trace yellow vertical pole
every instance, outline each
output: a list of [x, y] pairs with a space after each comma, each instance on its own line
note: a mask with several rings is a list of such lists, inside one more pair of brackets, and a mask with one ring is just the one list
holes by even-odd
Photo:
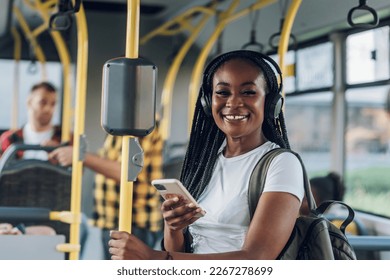
[[[71, 212], [75, 218], [74, 222], [70, 225], [70, 244], [74, 246], [79, 245], [79, 238], [81, 203], [81, 193], [82, 173], [83, 163], [80, 157], [80, 138], [84, 135], [85, 121], [85, 111], [87, 83], [88, 48], [88, 34], [85, 13], [82, 3], [79, 12], [75, 14], [77, 23], [77, 65], [76, 88], [75, 120], [73, 144], [72, 175], [71, 198]], [[72, 260], [78, 259], [79, 255], [79, 250], [75, 250], [70, 252], [69, 258]]]
[[[285, 56], [286, 52], [287, 54], [289, 40], [291, 32], [292, 27], [298, 10], [301, 4], [302, 0], [293, 0], [287, 12], [282, 29], [278, 49], [279, 62], [279, 66], [283, 75], [286, 73]], [[285, 95], [284, 90], [282, 93], [283, 97]]]
[[211, 16], [215, 14], [216, 12], [213, 5], [209, 13], [205, 14], [191, 34], [183, 45], [180, 49], [168, 71], [164, 84], [163, 88], [161, 101], [161, 105], [163, 109], [163, 115], [161, 120], [160, 129], [162, 133], [162, 138], [165, 142], [169, 138], [170, 134], [170, 128], [172, 108], [172, 102], [173, 90], [178, 71], [183, 60], [185, 56], [189, 50], [191, 46], [199, 34], [203, 29], [205, 25]]
[[[59, 31], [51, 31], [50, 34], [53, 40], [57, 50], [61, 63], [63, 70], [63, 77], [64, 81], [63, 92], [62, 119], [61, 125], [62, 127], [61, 142], [67, 142], [70, 140], [71, 126], [72, 103], [71, 96], [71, 84], [72, 80], [70, 64], [71, 64], [71, 60], [69, 52], [65, 42], [62, 36]], [[42, 3], [42, 0], [35, 1], [35, 7], [44, 21], [47, 29], [50, 18], [50, 11], [47, 6]], [[41, 31], [45, 31], [41, 29], [37, 29], [36, 33], [41, 30]]]
[[19, 103], [19, 64], [21, 57], [21, 37], [19, 33], [15, 27], [11, 27], [11, 31], [14, 41], [14, 62], [15, 60], [14, 76], [13, 95], [12, 108], [11, 129], [17, 129], [18, 127]]
[[[121, 173], [120, 196], [119, 219], [119, 230], [124, 231], [131, 232], [132, 218], [133, 183], [132, 181], [128, 181], [128, 168], [129, 142], [131, 136], [124, 136], [122, 139], [122, 152]], [[138, 58], [139, 38], [140, 3], [140, 0], [128, 0], [127, 15], [127, 23], [126, 46], [126, 58]]]

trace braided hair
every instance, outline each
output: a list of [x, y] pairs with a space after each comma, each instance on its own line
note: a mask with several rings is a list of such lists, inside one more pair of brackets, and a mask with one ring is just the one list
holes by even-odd
[[[269, 106], [270, 100], [274, 99], [276, 94], [280, 94], [282, 83], [282, 78], [280, 74], [280, 87], [278, 84], [277, 76], [268, 62], [272, 61], [277, 68], [276, 63], [269, 57], [254, 51], [242, 50], [238, 50], [223, 54], [215, 58], [209, 63], [204, 72], [201, 88], [196, 102], [189, 143], [183, 165], [180, 179], [195, 199], [198, 199], [210, 181], [218, 155], [218, 151], [222, 144], [225, 138], [224, 134], [217, 126], [212, 116], [207, 113], [204, 108], [205, 97], [208, 101], [211, 108], [211, 98], [213, 91], [213, 87], [212, 83], [215, 72], [223, 65], [227, 62], [233, 59], [240, 59], [245, 60], [258, 67], [266, 83], [265, 112]], [[262, 126], [262, 132], [266, 138], [284, 148], [290, 148], [282, 110], [281, 109], [279, 115], [275, 118], [269, 114], [264, 113], [264, 120]]]

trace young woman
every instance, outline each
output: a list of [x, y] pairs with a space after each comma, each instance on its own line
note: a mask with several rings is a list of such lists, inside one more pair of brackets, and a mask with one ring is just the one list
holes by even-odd
[[162, 206], [162, 210], [165, 223], [164, 236], [164, 251], [157, 251], [149, 248], [132, 235], [125, 232], [112, 231], [109, 243], [113, 259], [276, 259], [288, 240], [296, 220], [304, 193], [302, 168], [297, 158], [289, 153], [283, 153], [274, 159], [268, 172], [264, 191], [260, 198], [254, 217], [250, 220], [247, 192], [250, 175], [256, 163], [266, 152], [277, 147], [289, 148], [283, 115], [281, 90], [282, 86], [282, 77], [277, 64], [269, 57], [253, 51], [239, 50], [223, 54], [211, 61], [205, 70], [199, 96], [197, 100], [190, 139], [180, 179], [206, 212], [205, 216], [201, 218], [194, 217], [200, 210], [180, 197], [174, 197], [165, 201]]

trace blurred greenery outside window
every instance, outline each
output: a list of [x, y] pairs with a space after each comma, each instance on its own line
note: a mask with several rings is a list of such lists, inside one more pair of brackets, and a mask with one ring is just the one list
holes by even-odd
[[[344, 200], [356, 209], [390, 217], [390, 149], [390, 113], [386, 112], [390, 91], [390, 86], [378, 85], [359, 87], [359, 84], [388, 80], [390, 76], [390, 67], [389, 26], [383, 27], [350, 35], [346, 39], [346, 81], [348, 85], [355, 85], [355, 88], [346, 90], [345, 174], [344, 179], [347, 190]], [[333, 92], [321, 91], [321, 88], [333, 87], [333, 44], [329, 42], [297, 50], [296, 54], [296, 73], [292, 83], [285, 83], [285, 113], [289, 139], [292, 148], [301, 154], [310, 177], [326, 175], [331, 169], [331, 145], [333, 129], [332, 120], [332, 112]], [[301, 91], [305, 91], [304, 95], [289, 95]], [[286, 57], [287, 64], [295, 61]]]
[[346, 144], [345, 181], [347, 188], [346, 201], [351, 204], [354, 208], [387, 216], [390, 216], [390, 171], [390, 115], [385, 108], [387, 100], [387, 95], [390, 90], [390, 86], [377, 86], [379, 87], [359, 88], [346, 91], [347, 109], [347, 121], [345, 138]]
[[[386, 109], [390, 92], [390, 86], [377, 85], [379, 86], [355, 88], [346, 91], [347, 111], [347, 117], [345, 141], [346, 148], [345, 181], [347, 187], [346, 200], [354, 208], [383, 215], [390, 216], [390, 172], [390, 114]], [[346, 82], [350, 85], [388, 80], [390, 76], [390, 54], [389, 39], [390, 29], [388, 25], [374, 29], [353, 34], [346, 38]]]

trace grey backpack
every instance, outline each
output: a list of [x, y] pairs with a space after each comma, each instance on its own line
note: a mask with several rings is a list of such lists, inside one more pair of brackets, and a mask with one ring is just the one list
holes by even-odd
[[[294, 154], [299, 160], [302, 166], [304, 178], [304, 183], [305, 193], [311, 213], [307, 216], [301, 216], [297, 218], [293, 231], [287, 243], [281, 253], [279, 254], [278, 259], [285, 260], [339, 260], [356, 260], [356, 255], [345, 234], [345, 228], [354, 220], [354, 212], [352, 208], [346, 204], [340, 201], [326, 201], [317, 207], [311, 192], [308, 179], [304, 165], [299, 155], [289, 149], [277, 148], [266, 153], [259, 161], [252, 172], [249, 185], [248, 194], [250, 215], [252, 220], [252, 218], [258, 202], [263, 190], [268, 169], [273, 159], [278, 155], [282, 153], [287, 152]], [[339, 228], [334, 225], [323, 214], [331, 204], [342, 204], [348, 211], [348, 215]]]

